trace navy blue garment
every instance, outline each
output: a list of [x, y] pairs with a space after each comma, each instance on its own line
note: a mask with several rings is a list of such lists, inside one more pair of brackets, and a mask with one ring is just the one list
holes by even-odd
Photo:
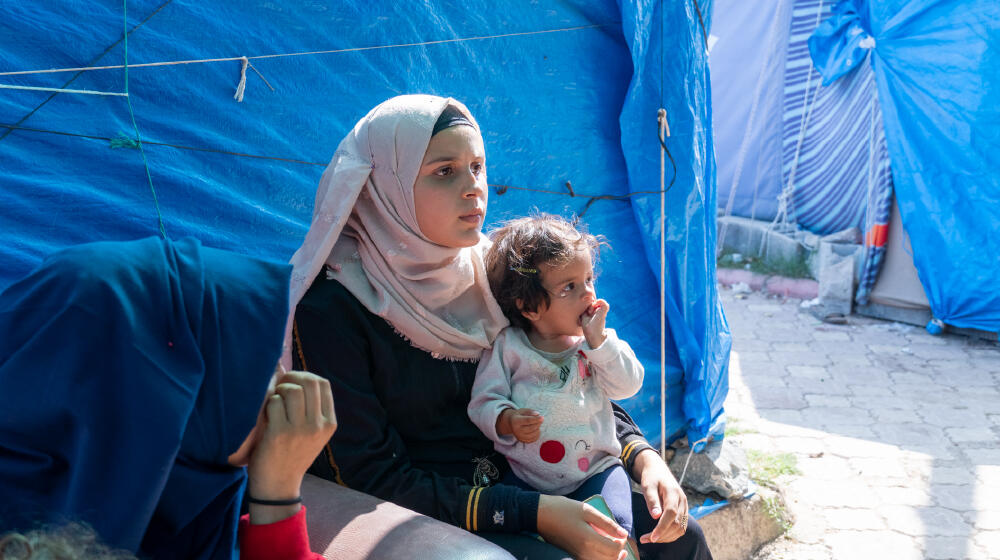
[[95, 243], [70, 248], [52, 255], [38, 269], [0, 294], [0, 388], [5, 396], [0, 417], [0, 529], [26, 528], [28, 524], [75, 520], [90, 523], [106, 543], [152, 558], [230, 558], [235, 556], [239, 505], [246, 477], [244, 468], [229, 467], [227, 459], [252, 430], [279, 354], [287, 311], [289, 266], [204, 247], [193, 238], [175, 242], [151, 238], [136, 241]]

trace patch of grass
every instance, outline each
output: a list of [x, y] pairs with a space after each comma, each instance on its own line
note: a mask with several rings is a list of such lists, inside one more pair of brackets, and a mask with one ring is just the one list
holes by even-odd
[[739, 418], [729, 418], [726, 422], [726, 427], [724, 433], [724, 437], [728, 437], [742, 434], [759, 433], [755, 430], [740, 426]]
[[792, 259], [774, 258], [767, 261], [764, 257], [739, 254], [730, 251], [722, 253], [717, 261], [717, 266], [723, 268], [744, 269], [767, 276], [780, 276], [790, 278], [812, 278], [805, 255]]
[[772, 488], [776, 487], [775, 482], [776, 478], [783, 475], [802, 474], [797, 467], [797, 458], [792, 453], [769, 454], [754, 450], [747, 450], [746, 453], [748, 461], [749, 475], [754, 482]]
[[791, 529], [792, 525], [789, 520], [789, 516], [783, 505], [776, 495], [763, 498], [763, 502], [766, 514], [780, 525], [784, 533]]

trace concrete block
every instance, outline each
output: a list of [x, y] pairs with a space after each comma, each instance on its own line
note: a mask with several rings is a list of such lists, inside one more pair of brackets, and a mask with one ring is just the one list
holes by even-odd
[[680, 481], [682, 474], [684, 486], [702, 494], [717, 494], [731, 501], [740, 500], [748, 493], [750, 483], [746, 456], [740, 446], [727, 439], [709, 442], [700, 453], [691, 454], [691, 447], [679, 449], [669, 462], [669, 466], [675, 477]]
[[[783, 498], [773, 490], [761, 487], [751, 499], [733, 503], [699, 520], [715, 560], [750, 560], [761, 547], [784, 533], [784, 526], [791, 522], [790, 516], [785, 509]], [[772, 514], [786, 516], [775, 520]]]

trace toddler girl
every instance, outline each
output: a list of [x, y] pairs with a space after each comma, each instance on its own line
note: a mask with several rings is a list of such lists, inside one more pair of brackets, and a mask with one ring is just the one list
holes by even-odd
[[514, 474], [506, 482], [580, 500], [601, 493], [618, 523], [632, 534], [632, 499], [629, 479], [619, 458], [620, 452], [610, 400], [632, 397], [641, 387], [644, 369], [627, 343], [617, 338], [614, 330], [605, 328], [609, 304], [595, 295], [593, 257], [600, 243], [596, 237], [579, 231], [562, 218], [544, 215], [514, 220], [492, 233], [493, 244], [484, 257], [490, 288], [511, 325], [500, 333], [491, 350], [485, 351], [479, 364], [468, 410], [471, 420], [495, 443], [495, 449], [507, 457]]

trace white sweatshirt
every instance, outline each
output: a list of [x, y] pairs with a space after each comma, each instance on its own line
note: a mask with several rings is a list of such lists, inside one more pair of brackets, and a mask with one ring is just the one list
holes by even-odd
[[[495, 449], [507, 457], [515, 475], [539, 491], [551, 494], [564, 495], [577, 489], [589, 477], [619, 462], [621, 447], [616, 437], [615, 424], [609, 399], [622, 399], [634, 395], [642, 386], [643, 368], [628, 344], [618, 338], [613, 329], [606, 329], [607, 339], [597, 348], [592, 350], [582, 337], [574, 346], [562, 352], [550, 353], [535, 348], [521, 329], [509, 326], [500, 333], [491, 350], [485, 351], [479, 365], [468, 410], [470, 418], [495, 444]], [[539, 439], [529, 445], [518, 441], [513, 435], [501, 436], [495, 431], [498, 415], [506, 408], [531, 408], [544, 416]]]

